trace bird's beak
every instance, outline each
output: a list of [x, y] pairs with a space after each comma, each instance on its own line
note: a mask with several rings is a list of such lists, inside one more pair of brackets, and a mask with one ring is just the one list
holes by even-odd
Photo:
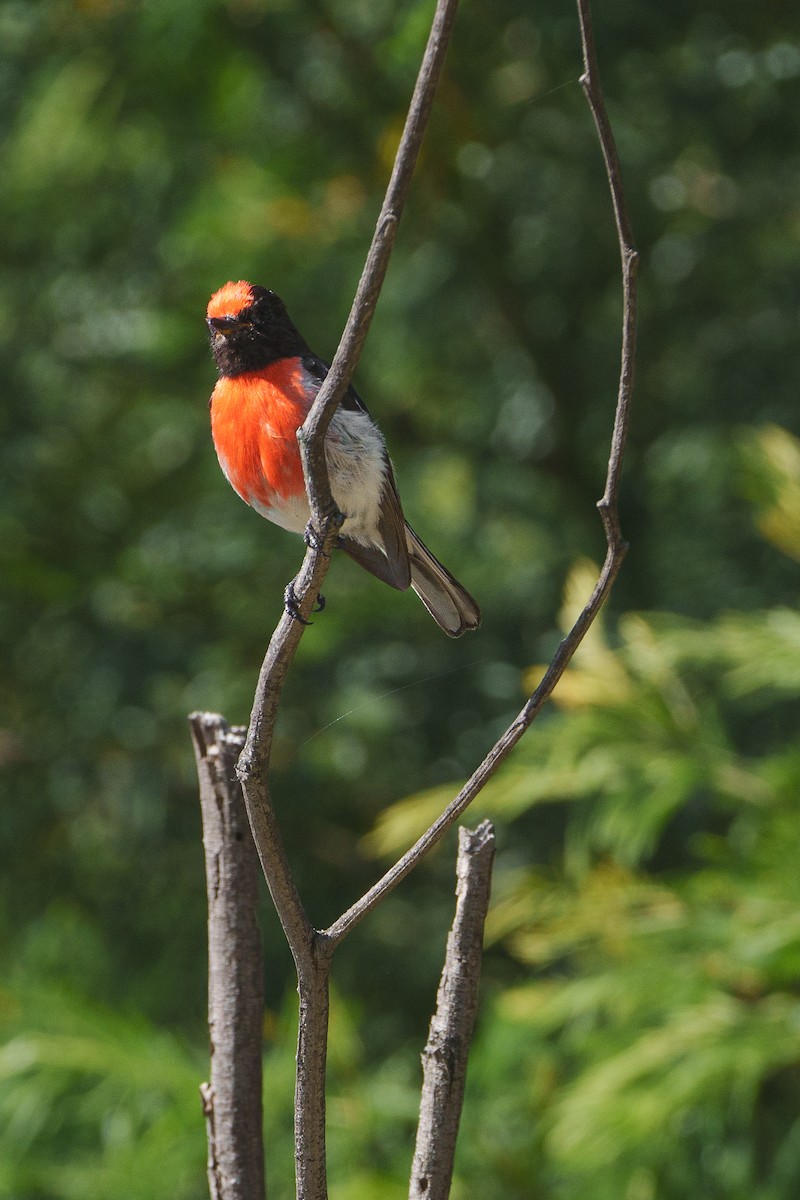
[[240, 326], [240, 322], [236, 317], [230, 316], [212, 317], [207, 318], [207, 325], [212, 335], [216, 334], [224, 336]]

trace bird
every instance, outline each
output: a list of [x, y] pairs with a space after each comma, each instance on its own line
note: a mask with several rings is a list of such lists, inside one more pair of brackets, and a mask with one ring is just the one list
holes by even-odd
[[[329, 365], [314, 354], [292, 321], [281, 298], [272, 290], [241, 280], [226, 283], [212, 295], [207, 307], [206, 321], [218, 378], [210, 399], [212, 437], [219, 463], [234, 491], [260, 515], [289, 531], [307, 536], [310, 513], [297, 435], [327, 374]], [[325, 450], [333, 500], [344, 518], [336, 545], [371, 574], [400, 592], [412, 588], [441, 629], [452, 638], [478, 627], [482, 616], [475, 600], [429, 550], [405, 520], [384, 438], [355, 389], [350, 385], [326, 432]], [[299, 619], [289, 587], [286, 598], [287, 612]]]

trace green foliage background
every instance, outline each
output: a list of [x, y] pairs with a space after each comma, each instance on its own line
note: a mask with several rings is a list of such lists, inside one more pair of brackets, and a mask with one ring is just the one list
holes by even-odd
[[[5, 248], [1, 285], [0, 558], [2, 869], [0, 876], [0, 1195], [20, 1200], [204, 1195], [204, 1143], [196, 1086], [204, 1074], [205, 916], [199, 821], [185, 713], [202, 707], [246, 720], [257, 670], [301, 546], [245, 509], [223, 482], [210, 447], [206, 401], [214, 379], [202, 323], [207, 294], [230, 277], [275, 287], [318, 352], [332, 354], [360, 271], [429, 20], [430, 3], [308, 0], [16, 0], [0, 3], [0, 208]], [[484, 991], [454, 1197], [512, 1198], [789, 1200], [800, 1185], [800, 1104], [797, 741], [800, 626], [795, 612], [800, 515], [796, 350], [800, 317], [800, 21], [786, 4], [595, 2], [598, 47], [643, 263], [638, 394], [622, 506], [631, 552], [608, 615], [563, 683], [558, 700], [473, 815], [496, 815], [500, 846]], [[579, 86], [578, 22], [569, 4], [464, 5], [412, 197], [357, 382], [388, 435], [409, 519], [482, 602], [484, 627], [458, 644], [445, 640], [419, 605], [337, 560], [326, 584], [328, 607], [304, 639], [283, 707], [274, 786], [302, 891], [317, 924], [332, 920], [474, 764], [515, 712], [566, 618], [590, 587], [585, 560], [603, 553], [597, 516], [619, 360], [618, 255], [598, 148]], [[402, 1196], [413, 1136], [418, 1063], [451, 909], [452, 841], [342, 948], [333, 1025], [330, 1131], [333, 1200]], [[293, 998], [288, 956], [267, 905], [266, 1121], [271, 1195], [290, 1195]]]

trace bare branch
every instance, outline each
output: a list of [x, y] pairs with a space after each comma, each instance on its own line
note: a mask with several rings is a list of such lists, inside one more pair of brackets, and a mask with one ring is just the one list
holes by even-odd
[[[334, 943], [313, 928], [306, 915], [294, 881], [271, 800], [268, 773], [277, 709], [284, 682], [305, 626], [284, 613], [273, 634], [260, 673], [245, 745], [236, 767], [261, 865], [297, 967], [300, 998], [295, 1124], [295, 1146], [298, 1200], [325, 1200], [327, 1193], [325, 1163], [325, 1064], [327, 1041], [328, 980]], [[312, 516], [303, 567], [291, 587], [302, 620], [308, 620], [328, 569], [330, 555], [343, 518], [333, 503], [323, 443], [329, 422], [348, 385], [369, 328], [387, 268], [436, 89], [457, 8], [457, 0], [438, 0], [432, 27], [382, 209], [348, 321], [328, 375], [298, 436]]]
[[[293, 583], [301, 617], [308, 619], [328, 568], [329, 556], [342, 519], [333, 506], [324, 452], [324, 435], [334, 410], [348, 384], [373, 315], [394, 242], [395, 231], [405, 203], [455, 16], [458, 0], [439, 0], [389, 185], [351, 312], [328, 376], [300, 433], [308, 493], [320, 534], [311, 540], [300, 574]], [[266, 780], [277, 708], [285, 677], [305, 627], [284, 613], [271, 639], [259, 677], [245, 747], [237, 769], [244, 788], [256, 843], [269, 883], [269, 856], [282, 850], [274, 814], [265, 811], [270, 805]], [[292, 892], [287, 863], [282, 863], [279, 913], [285, 930], [292, 929], [293, 953], [309, 936], [309, 926], [297, 894]]]
[[325, 932], [337, 944], [392, 890], [415, 868], [421, 859], [452, 827], [502, 764], [541, 711], [608, 596], [628, 550], [621, 533], [618, 510], [618, 499], [623, 455], [629, 424], [634, 374], [637, 316], [637, 279], [638, 255], [633, 242], [618, 157], [601, 89], [592, 34], [588, 0], [577, 0], [581, 30], [585, 71], [581, 80], [594, 118], [604, 158], [614, 208], [622, 264], [623, 308], [621, 367], [604, 494], [598, 504], [606, 535], [607, 553], [594, 590], [568, 634], [559, 645], [537, 688], [510, 726], [504, 732], [452, 802], [401, 859]]
[[212, 1200], [263, 1200], [265, 1192], [262, 1132], [262, 1078], [263, 968], [261, 942], [256, 916], [258, 889], [257, 861], [240, 788], [235, 778], [235, 762], [244, 742], [243, 729], [230, 729], [221, 716], [195, 712], [189, 718], [199, 777], [208, 900], [208, 937], [209, 971], [208, 1020], [211, 1061], [211, 1081], [201, 1086], [208, 1141], [208, 1179]]
[[460, 829], [456, 893], [458, 898], [455, 917], [448, 939], [444, 966], [438, 991], [436, 1011], [431, 1021], [428, 1039], [423, 1056], [423, 1084], [416, 1144], [408, 1200], [447, 1200], [451, 1186], [456, 1143], [464, 1097], [468, 1056], [476, 1018], [485, 920], [488, 909], [495, 848], [494, 829], [486, 820], [475, 830]]

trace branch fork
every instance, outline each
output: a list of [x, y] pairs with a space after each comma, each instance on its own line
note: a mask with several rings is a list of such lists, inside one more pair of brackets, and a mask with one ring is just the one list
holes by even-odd
[[[325, 1081], [330, 972], [333, 955], [340, 942], [408, 875], [455, 824], [536, 719], [607, 598], [627, 551], [619, 523], [618, 495], [632, 397], [637, 318], [636, 293], [638, 254], [633, 243], [617, 154], [599, 80], [588, 0], [577, 0], [584, 66], [581, 82], [596, 127], [608, 177], [621, 257], [623, 301], [621, 366], [604, 493], [598, 505], [606, 538], [605, 560], [592, 593], [570, 631], [561, 642], [535, 691], [452, 801], [413, 846], [360, 898], [325, 930], [316, 930], [307, 916], [288, 861], [270, 793], [269, 766], [277, 709], [284, 682], [305, 626], [285, 612], [274, 630], [259, 676], [251, 718], [234, 773], [228, 729], [221, 717], [195, 713], [191, 719], [204, 805], [204, 822], [240, 788], [261, 867], [296, 965], [300, 1007], [295, 1106], [295, 1151], [298, 1200], [327, 1200], [325, 1153]], [[347, 324], [328, 374], [298, 436], [311, 514], [305, 559], [292, 586], [301, 620], [307, 622], [322, 586], [343, 517], [333, 504], [323, 442], [334, 411], [343, 397], [367, 335], [389, 261], [455, 17], [458, 0], [439, 0], [388, 188]], [[454, 1148], [480, 960], [478, 951], [494, 848], [491, 833], [483, 826], [473, 834], [462, 833], [459, 872], [467, 838], [478, 839], [482, 898], [466, 900], [471, 886], [465, 882], [451, 936], [454, 946], [469, 927], [470, 952], [464, 956], [449, 947], [441, 985], [436, 1028], [432, 1025], [410, 1199], [447, 1200]], [[243, 1188], [219, 1167], [223, 1156], [220, 1094], [212, 1074], [212, 1084], [203, 1093], [208, 1112], [210, 1154], [209, 1177], [213, 1200], [263, 1200], [263, 1177]], [[438, 1096], [444, 1087], [452, 1103], [456, 1081], [455, 1127], [443, 1128]], [[237, 1132], [228, 1121], [223, 1135], [240, 1148]], [[213, 746], [226, 771], [215, 773]], [[209, 905], [218, 899], [209, 881]], [[253, 1041], [260, 1065], [260, 1037]], [[458, 1026], [464, 1012], [470, 1019]]]

